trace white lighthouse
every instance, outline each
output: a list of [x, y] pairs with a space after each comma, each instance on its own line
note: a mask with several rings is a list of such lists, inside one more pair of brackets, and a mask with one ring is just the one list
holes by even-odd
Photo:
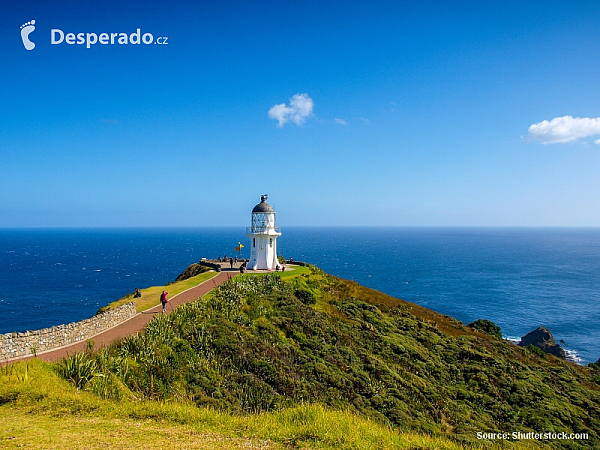
[[251, 255], [247, 267], [250, 270], [273, 270], [280, 266], [277, 257], [276, 239], [281, 235], [280, 229], [275, 226], [275, 211], [272, 206], [266, 203], [267, 198], [267, 194], [261, 196], [261, 202], [254, 207], [252, 211], [251, 226], [246, 228], [246, 234], [250, 239]]

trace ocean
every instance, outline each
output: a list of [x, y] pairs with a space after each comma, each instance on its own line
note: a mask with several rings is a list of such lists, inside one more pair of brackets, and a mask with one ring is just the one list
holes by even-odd
[[[546, 326], [574, 359], [582, 364], [597, 361], [600, 354], [600, 228], [522, 228], [284, 227], [278, 242], [279, 253], [285, 257], [309, 262], [336, 276], [353, 280], [367, 286], [454, 317], [466, 323], [482, 318], [491, 320], [500, 326], [505, 338], [516, 339], [539, 326]], [[172, 282], [188, 265], [201, 259], [234, 254], [238, 241], [248, 244], [244, 226], [223, 228], [121, 229], [0, 229], [0, 333], [37, 329], [80, 320], [94, 315], [99, 308], [139, 288]], [[248, 245], [241, 256], [249, 257]]]

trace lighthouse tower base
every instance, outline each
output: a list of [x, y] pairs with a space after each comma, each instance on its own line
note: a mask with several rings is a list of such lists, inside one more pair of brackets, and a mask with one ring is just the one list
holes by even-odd
[[251, 253], [247, 267], [248, 270], [274, 270], [281, 265], [280, 264], [277, 258], [277, 253], [276, 242], [277, 234], [270, 235], [248, 234], [251, 242]]

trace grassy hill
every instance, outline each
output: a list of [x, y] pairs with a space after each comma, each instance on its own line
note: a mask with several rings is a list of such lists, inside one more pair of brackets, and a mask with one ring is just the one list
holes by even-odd
[[[127, 448], [141, 448], [146, 429], [157, 449], [166, 446], [193, 448], [236, 448], [246, 446], [275, 448], [591, 448], [600, 445], [600, 370], [595, 366], [583, 367], [530, 351], [469, 328], [451, 318], [345, 280], [337, 279], [313, 267], [303, 272], [236, 277], [198, 301], [179, 307], [173, 314], [157, 317], [142, 334], [123, 340], [119, 345], [78, 355], [53, 366], [38, 362], [4, 367], [0, 392], [0, 447], [25, 442], [24, 422], [51, 441], [53, 435], [77, 437], [79, 428], [97, 430], [98, 444], [114, 437]], [[480, 440], [477, 433], [548, 432], [585, 433], [587, 440]], [[50, 420], [59, 426], [45, 427]]]

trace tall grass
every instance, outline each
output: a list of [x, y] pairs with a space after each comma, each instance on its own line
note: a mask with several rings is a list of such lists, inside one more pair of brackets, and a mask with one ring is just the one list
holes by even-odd
[[596, 431], [597, 391], [588, 374], [579, 373], [568, 365], [550, 366], [546, 361], [528, 360], [524, 366], [521, 351], [498, 340], [481, 340], [467, 330], [457, 338], [441, 331], [437, 323], [417, 313], [401, 301], [313, 270], [309, 273], [284, 282], [278, 274], [238, 277], [225, 283], [199, 301], [183, 305], [170, 315], [159, 315], [140, 334], [126, 338], [114, 347], [73, 356], [72, 366], [76, 376], [65, 376], [82, 395], [94, 392], [99, 398], [117, 401], [124, 417], [181, 421], [203, 429], [203, 419], [227, 435], [259, 435], [284, 446], [316, 448], [444, 448], [477, 447], [493, 448], [495, 444], [474, 439], [476, 430], [553, 430]]
[[[434, 436], [412, 431], [400, 431], [362, 417], [346, 409], [337, 410], [317, 404], [304, 404], [267, 413], [234, 415], [208, 408], [199, 408], [185, 401], [145, 401], [127, 394], [118, 400], [105, 400], [88, 391], [99, 378], [92, 378], [85, 387], [80, 389], [56, 373], [55, 366], [35, 359], [0, 368], [0, 447], [4, 449], [21, 448], [67, 448], [71, 449], [128, 448], [152, 449], [169, 448], [236, 449], [244, 448], [369, 449], [444, 449], [453, 450], [475, 448], [511, 448], [520, 449], [541, 448], [534, 442], [505, 443], [503, 447], [493, 442], [476, 442], [460, 444], [444, 436]], [[100, 370], [109, 361], [100, 362], [96, 359], [96, 369]]]
[[90, 358], [89, 355], [83, 352], [79, 352], [66, 358], [64, 358], [59, 366], [59, 371], [63, 377], [72, 382], [78, 390], [84, 388], [91, 379], [98, 376], [102, 377], [106, 376], [102, 373], [98, 372], [98, 367], [95, 359]]

